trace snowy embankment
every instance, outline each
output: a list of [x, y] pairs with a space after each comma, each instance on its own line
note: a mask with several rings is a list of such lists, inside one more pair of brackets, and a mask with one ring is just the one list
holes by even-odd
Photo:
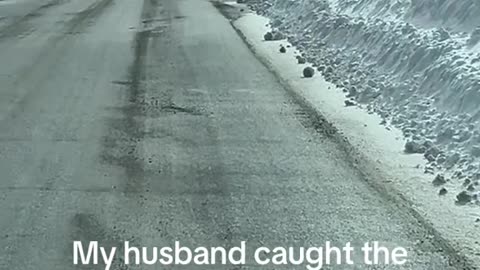
[[[353, 106], [345, 107], [345, 93], [334, 84], [325, 80], [325, 77], [317, 74], [311, 78], [303, 78], [302, 73], [305, 67], [312, 64], [297, 60], [300, 52], [284, 40], [264, 42], [264, 34], [272, 29], [268, 26], [269, 19], [250, 13], [233, 22], [234, 27], [243, 35], [245, 40], [261, 60], [273, 71], [292, 94], [305, 102], [305, 105], [320, 113], [326, 120], [334, 124], [340, 138], [347, 138], [346, 149], [354, 163], [364, 174], [365, 180], [388, 197], [413, 210], [419, 221], [432, 229], [430, 234], [424, 237], [440, 239], [439, 243], [448, 243], [437, 248], [462, 255], [461, 262], [465, 257], [470, 265], [480, 266], [480, 245], [478, 241], [480, 237], [480, 215], [478, 211], [478, 206], [471, 205], [460, 208], [454, 203], [457, 199], [457, 194], [465, 188], [452, 181], [443, 184], [449, 191], [441, 196], [431, 190], [440, 188], [432, 183], [433, 176], [425, 173], [417, 168], [418, 164], [426, 163], [423, 155], [411, 155], [404, 153], [403, 149], [405, 142], [402, 131], [394, 127], [388, 128], [379, 124], [383, 119], [379, 114], [370, 113], [360, 106]], [[284, 53], [279, 52], [282, 46], [286, 49]], [[454, 247], [454, 252], [448, 249]]]
[[[479, 203], [480, 155], [480, 30], [480, 2], [467, 0], [302, 0], [249, 0], [250, 7], [260, 14], [270, 18], [270, 25], [274, 31], [283, 34], [317, 70], [322, 73], [325, 79], [335, 85], [340, 92], [344, 92], [348, 104], [355, 104], [371, 113], [381, 116], [381, 124], [388, 129], [394, 127], [400, 129], [407, 141], [403, 149], [410, 154], [422, 154], [427, 163], [420, 166], [423, 172], [432, 176], [437, 187], [447, 183], [455, 187], [460, 203]], [[450, 191], [445, 188], [438, 192], [443, 193]]]

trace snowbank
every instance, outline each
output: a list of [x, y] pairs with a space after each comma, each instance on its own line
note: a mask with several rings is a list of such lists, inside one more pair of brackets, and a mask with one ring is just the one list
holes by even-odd
[[[268, 19], [252, 14], [248, 14], [233, 22], [234, 27], [239, 30], [257, 55], [280, 79], [295, 96], [305, 101], [306, 106], [320, 112], [323, 117], [335, 125], [338, 130], [336, 134], [348, 140], [346, 151], [350, 157], [364, 174], [365, 180], [384, 194], [395, 198], [396, 194], [400, 194], [399, 204], [405, 204], [405, 209], [413, 209], [419, 221], [431, 228], [436, 228], [424, 237], [429, 238], [443, 239], [439, 243], [449, 242], [449, 246], [440, 245], [436, 248], [455, 254], [459, 251], [471, 264], [476, 266], [480, 265], [480, 246], [477, 241], [480, 237], [480, 216], [477, 206], [473, 205], [460, 208], [452, 202], [456, 201], [456, 196], [462, 187], [451, 181], [446, 183], [441, 187], [435, 187], [432, 177], [417, 169], [416, 166], [424, 161], [423, 156], [405, 154], [402, 149], [404, 141], [402, 132], [394, 127], [388, 129], [379, 124], [383, 119], [378, 115], [369, 113], [358, 106], [345, 107], [345, 93], [337, 89], [334, 84], [325, 81], [324, 77], [316, 75], [312, 78], [302, 78], [302, 72], [308, 64], [298, 64], [296, 57], [299, 53], [284, 41], [263, 41], [264, 32], [271, 30], [266, 26]], [[440, 191], [442, 187], [449, 190], [446, 194], [440, 195], [432, 190]], [[280, 44], [288, 48], [285, 53], [279, 53]], [[449, 247], [454, 247], [456, 251], [450, 252]], [[465, 261], [464, 258], [455, 258], [461, 262]]]
[[259, 13], [270, 18], [272, 28], [283, 33], [308, 61], [322, 73], [326, 80], [332, 83], [354, 103], [371, 113], [380, 114], [382, 126], [399, 128], [410, 142], [405, 146], [408, 153], [423, 154], [428, 163], [422, 170], [433, 178], [439, 174], [445, 175], [446, 182], [453, 183], [475, 202], [479, 203], [480, 174], [480, 28], [475, 27], [480, 24], [480, 2], [472, 0], [345, 0], [250, 0], [248, 5]]

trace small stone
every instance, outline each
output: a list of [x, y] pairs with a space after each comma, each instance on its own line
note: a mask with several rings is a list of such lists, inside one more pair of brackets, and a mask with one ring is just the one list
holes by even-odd
[[433, 175], [435, 170], [433, 166], [427, 165], [425, 168], [424, 173], [427, 174], [431, 174]]
[[307, 78], [310, 78], [314, 76], [315, 70], [311, 67], [307, 67], [303, 69], [303, 76]]
[[446, 157], [442, 155], [440, 155], [436, 158], [438, 159], [436, 160], [438, 164], [442, 164], [446, 161]]
[[441, 152], [437, 147], [430, 145], [427, 144], [429, 143], [425, 143], [423, 144], [427, 149], [425, 153], [425, 158], [428, 155], [432, 156], [433, 158], [437, 158], [440, 154]]
[[447, 189], [443, 187], [443, 189], [442, 187], [439, 191], [439, 195], [442, 196], [448, 193]]
[[305, 58], [304, 58], [300, 56], [298, 57], [297, 58], [298, 64], [305, 64], [306, 62]]
[[273, 34], [271, 32], [267, 32], [264, 36], [264, 40], [268, 41], [272, 41], [273, 39]]
[[285, 38], [285, 36], [280, 32], [275, 32], [273, 35], [273, 40], [281, 40]]
[[467, 188], [468, 191], [475, 191], [475, 186], [472, 184], [470, 184]]
[[282, 53], [286, 53], [286, 48], [282, 45], [279, 50], [281, 54]]
[[444, 184], [448, 181], [446, 181], [444, 176], [441, 174], [437, 174], [437, 175], [432, 182], [433, 185], [435, 186], [439, 186]]
[[425, 158], [430, 162], [434, 162], [436, 160], [434, 156], [430, 154], [429, 155], [425, 155]]
[[347, 97], [354, 97], [358, 95], [358, 92], [356, 87], [354, 86], [353, 86], [348, 90], [349, 94], [348, 93]]
[[351, 106], [355, 106], [356, 104], [356, 103], [350, 100], [346, 100], [344, 101], [345, 105], [345, 106], [350, 107]]
[[423, 153], [426, 151], [425, 147], [421, 144], [417, 142], [413, 141], [408, 141], [405, 145], [405, 150], [404, 148], [405, 153], [410, 154], [414, 154]]
[[462, 204], [466, 204], [470, 202], [471, 202], [472, 198], [473, 197], [466, 192], [467, 191], [462, 191], [456, 196], [457, 202], [457, 203]]

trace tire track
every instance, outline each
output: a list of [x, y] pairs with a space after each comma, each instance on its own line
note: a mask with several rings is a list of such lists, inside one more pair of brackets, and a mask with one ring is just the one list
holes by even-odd
[[[140, 150], [142, 140], [146, 137], [144, 121], [146, 114], [142, 107], [145, 93], [145, 89], [142, 82], [145, 78], [145, 63], [151, 30], [141, 30], [136, 33], [134, 40], [134, 60], [128, 71], [128, 81], [122, 83], [127, 89], [127, 104], [119, 109], [122, 117], [119, 119], [113, 119], [110, 121], [111, 131], [103, 140], [103, 147], [102, 160], [106, 163], [110, 165], [122, 167], [125, 171], [127, 180], [122, 189], [126, 195], [142, 193], [144, 191], [145, 177], [144, 161], [140, 156]], [[142, 22], [150, 20], [156, 15], [155, 11], [159, 5], [152, 0], [144, 0], [141, 18]]]
[[[74, 241], [81, 241], [84, 249], [86, 251], [90, 241], [98, 241], [99, 246], [105, 247], [109, 251], [116, 246], [117, 250], [112, 264], [111, 269], [126, 270], [130, 267], [124, 264], [123, 251], [123, 242], [118, 235], [120, 233], [116, 227], [110, 228], [101, 223], [99, 219], [95, 215], [86, 213], [76, 213], [70, 221], [71, 229], [71, 241], [69, 241], [68, 246], [65, 250], [69, 252], [66, 255], [67, 258], [72, 258], [74, 251], [72, 246]], [[84, 266], [80, 264], [75, 267], [75, 269], [105, 269], [105, 265], [100, 260], [100, 264]]]

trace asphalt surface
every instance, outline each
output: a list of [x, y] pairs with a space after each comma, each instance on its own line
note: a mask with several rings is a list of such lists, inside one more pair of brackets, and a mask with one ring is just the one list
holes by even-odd
[[[257, 247], [322, 246], [327, 240], [339, 245], [350, 242], [357, 247], [368, 241], [379, 241], [388, 247], [401, 246], [409, 250], [407, 265], [400, 267], [371, 268], [357, 264], [355, 269], [460, 269], [449, 265], [450, 258], [420, 224], [404, 209], [398, 207], [366, 183], [342, 149], [316, 129], [308, 113], [289, 96], [276, 79], [255, 57], [223, 16], [210, 2], [203, 0], [55, 0], [51, 1], [0, 1], [0, 269], [21, 270], [36, 269], [104, 269], [102, 265], [74, 266], [72, 260], [72, 241], [97, 241], [105, 247], [120, 246], [127, 240], [138, 246], [154, 247], [171, 246], [176, 239], [186, 246], [235, 246], [245, 240], [249, 251]], [[186, 266], [181, 269], [307, 269], [303, 266], [259, 266], [250, 259], [246, 266]], [[112, 269], [170, 269], [176, 267], [123, 265], [121, 256], [117, 256]], [[332, 269], [353, 269], [348, 266], [339, 266]]]

